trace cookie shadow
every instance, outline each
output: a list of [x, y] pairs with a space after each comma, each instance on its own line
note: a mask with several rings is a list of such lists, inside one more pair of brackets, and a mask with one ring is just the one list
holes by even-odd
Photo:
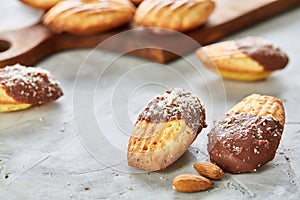
[[[284, 86], [283, 80], [281, 79], [279, 75], [273, 74], [275, 75], [271, 76], [266, 79], [260, 81], [250, 82], [235, 81], [233, 80], [225, 79], [221, 80], [223, 81], [224, 88], [220, 87], [214, 87], [214, 92], [218, 94], [223, 94], [217, 90], [221, 90], [225, 89], [226, 101], [227, 106], [229, 106], [227, 109], [234, 105], [245, 97], [251, 94], [255, 93], [263, 95], [268, 95], [276, 97], [283, 99], [282, 95], [286, 88]], [[219, 77], [216, 74], [216, 78], [208, 80], [208, 84], [211, 85], [218, 85], [220, 81]]]
[[177, 170], [188, 166], [192, 166], [193, 164], [197, 159], [197, 157], [189, 150], [187, 150], [183, 155], [172, 164], [168, 167], [160, 172], [164, 173], [168, 173], [166, 174], [177, 172], [179, 171]]

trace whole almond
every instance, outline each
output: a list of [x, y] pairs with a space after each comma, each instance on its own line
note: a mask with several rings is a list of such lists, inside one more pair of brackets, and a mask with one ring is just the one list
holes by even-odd
[[212, 163], [208, 162], [199, 162], [194, 164], [194, 169], [200, 174], [205, 177], [212, 179], [220, 179], [224, 177], [224, 173], [222, 169], [216, 165]]
[[208, 189], [212, 187], [214, 183], [210, 180], [204, 177], [198, 175], [190, 174], [183, 174], [179, 175], [173, 179], [172, 188], [180, 192], [195, 192], [204, 190]]

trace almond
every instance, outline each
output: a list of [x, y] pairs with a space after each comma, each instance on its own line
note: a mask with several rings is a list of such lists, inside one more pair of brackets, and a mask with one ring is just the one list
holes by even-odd
[[212, 187], [214, 183], [210, 180], [204, 177], [198, 175], [190, 174], [183, 174], [179, 175], [173, 179], [172, 188], [180, 192], [195, 192], [204, 190], [208, 189]]
[[194, 164], [194, 169], [200, 174], [205, 177], [213, 179], [220, 179], [224, 177], [224, 173], [222, 169], [216, 165], [210, 162], [199, 162]]

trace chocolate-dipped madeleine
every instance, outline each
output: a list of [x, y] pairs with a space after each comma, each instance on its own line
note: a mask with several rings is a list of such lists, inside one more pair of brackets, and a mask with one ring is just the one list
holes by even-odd
[[13, 66], [9, 66], [0, 69], [0, 112], [7, 112], [25, 109], [33, 105], [36, 105], [48, 103], [57, 99], [63, 95], [62, 91], [59, 85], [59, 82], [52, 77], [49, 71], [36, 67], [27, 67], [17, 64]]
[[283, 132], [285, 120], [285, 116], [283, 104], [279, 99], [269, 96], [262, 96], [257, 94], [253, 94], [245, 98], [230, 110], [226, 115], [215, 122], [214, 126], [208, 134], [208, 151], [210, 156], [211, 162], [215, 163], [225, 171], [233, 173], [255, 172], [260, 166], [264, 165], [273, 159], [276, 153]]
[[168, 90], [153, 99], [139, 116], [129, 140], [127, 157], [128, 159], [128, 165], [145, 170], [151, 170], [155, 171], [164, 169], [170, 165], [182, 155], [192, 143], [203, 128], [206, 127], [205, 117], [205, 110], [201, 101], [197, 96], [193, 95], [188, 91], [177, 88], [176, 89]]
[[256, 81], [264, 79], [268, 77], [272, 73], [277, 70], [282, 69], [286, 66], [288, 62], [288, 58], [286, 54], [277, 47], [270, 42], [260, 38], [256, 37], [245, 37], [245, 38], [217, 43], [205, 46], [197, 50], [196, 53], [197, 56], [209, 70], [219, 74], [223, 77], [229, 79], [241, 81]]

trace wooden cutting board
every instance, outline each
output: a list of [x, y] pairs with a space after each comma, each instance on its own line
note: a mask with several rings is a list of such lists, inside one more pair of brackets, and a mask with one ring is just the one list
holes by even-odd
[[124, 53], [128, 53], [155, 61], [161, 63], [166, 63], [175, 59], [182, 55], [195, 50], [198, 46], [188, 38], [192, 38], [201, 45], [205, 45], [216, 41], [224, 37], [275, 15], [296, 7], [300, 5], [300, 0], [215, 0], [216, 4], [216, 8], [205, 25], [183, 35], [188, 37], [184, 37], [180, 34], [169, 35], [163, 34], [156, 34], [143, 28], [139, 28], [133, 31], [125, 32], [127, 30], [131, 30], [135, 28], [133, 24], [108, 32], [99, 34], [79, 36], [65, 33], [61, 34], [54, 34], [46, 27], [42, 23], [38, 23], [29, 27], [17, 30], [0, 33], [0, 67], [17, 63], [25, 65], [33, 65], [46, 56], [59, 51], [78, 48], [93, 48], [100, 44], [100, 47], [107, 50], [118, 51]]

